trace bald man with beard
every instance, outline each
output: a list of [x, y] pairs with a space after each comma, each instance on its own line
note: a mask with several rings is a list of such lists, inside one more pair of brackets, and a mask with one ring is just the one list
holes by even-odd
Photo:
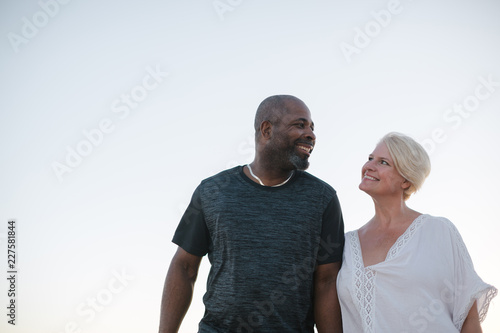
[[190, 304], [199, 266], [203, 256], [208, 255], [211, 266], [204, 298], [205, 313], [199, 324], [199, 332], [302, 332], [313, 333], [315, 324], [319, 333], [341, 331], [342, 327], [336, 287], [336, 279], [341, 263], [344, 244], [344, 227], [341, 209], [335, 190], [328, 184], [306, 172], [316, 140], [311, 113], [303, 101], [291, 95], [277, 95], [266, 98], [258, 107], [255, 119], [255, 158], [250, 164], [234, 167], [202, 181], [193, 194], [191, 201], [174, 234], [173, 242], [179, 246], [170, 264], [164, 287], [160, 319], [160, 333], [177, 333]]

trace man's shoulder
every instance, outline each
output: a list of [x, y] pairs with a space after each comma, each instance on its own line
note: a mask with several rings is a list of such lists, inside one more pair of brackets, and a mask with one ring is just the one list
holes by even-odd
[[300, 178], [310, 186], [314, 186], [315, 187], [323, 190], [327, 194], [335, 195], [336, 191], [330, 184], [323, 180], [305, 171], [299, 171], [300, 175]]
[[209, 185], [215, 185], [227, 182], [230, 179], [235, 177], [239, 177], [240, 171], [242, 167], [242, 166], [239, 165], [219, 172], [202, 180], [200, 185], [204, 186]]

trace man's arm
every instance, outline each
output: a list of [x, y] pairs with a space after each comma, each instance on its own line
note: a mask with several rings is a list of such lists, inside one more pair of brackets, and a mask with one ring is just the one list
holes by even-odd
[[194, 286], [202, 257], [196, 256], [189, 253], [179, 247], [176, 252], [171, 262], [165, 282], [162, 299], [160, 317], [160, 324], [159, 333], [175, 333], [177, 332], [186, 313], [190, 305], [192, 298]]
[[337, 333], [342, 332], [342, 323], [340, 305], [337, 294], [336, 283], [338, 273], [341, 266], [341, 262], [336, 262], [317, 266], [314, 277], [314, 316], [318, 333]]
[[481, 333], [482, 331], [480, 324], [478, 311], [477, 306], [477, 302], [474, 302], [474, 303], [469, 312], [468, 315], [465, 320], [461, 330], [461, 333]]

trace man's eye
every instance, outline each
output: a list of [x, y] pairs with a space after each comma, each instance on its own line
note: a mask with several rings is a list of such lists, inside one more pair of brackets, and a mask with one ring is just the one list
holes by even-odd
[[304, 124], [303, 123], [299, 123], [296, 125], [300, 128], [304, 128]]

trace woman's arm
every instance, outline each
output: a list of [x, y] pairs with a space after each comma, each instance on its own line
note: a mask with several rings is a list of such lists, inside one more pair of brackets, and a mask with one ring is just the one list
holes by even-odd
[[461, 330], [461, 333], [482, 333], [482, 330], [480, 324], [478, 311], [477, 306], [477, 302], [474, 302], [465, 320]]

